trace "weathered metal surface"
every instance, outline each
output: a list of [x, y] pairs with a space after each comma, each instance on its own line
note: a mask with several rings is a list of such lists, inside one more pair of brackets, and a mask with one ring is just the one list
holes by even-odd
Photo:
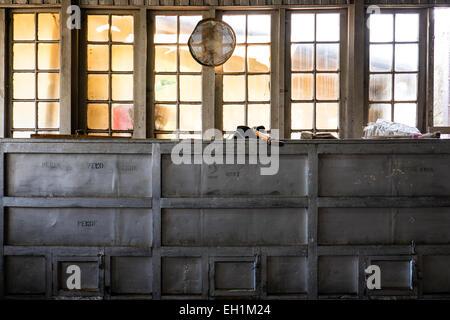
[[391, 221], [392, 215], [390, 209], [382, 208], [322, 208], [319, 210], [318, 233], [318, 240], [320, 245], [335, 244], [351, 244], [355, 245], [362, 244], [389, 244], [391, 241]]
[[143, 295], [152, 293], [152, 276], [153, 272], [152, 267], [152, 259], [149, 257], [111, 257], [111, 293], [120, 295], [127, 294], [139, 294]]
[[276, 256], [272, 257], [268, 257], [267, 266], [267, 293], [273, 295], [302, 294], [307, 294], [307, 280], [306, 276], [307, 268], [307, 261], [306, 257], [279, 257]]
[[278, 245], [282, 246], [307, 244], [306, 209], [207, 209], [203, 210], [193, 209], [167, 209], [162, 212], [162, 244], [169, 246], [227, 246]]
[[115, 209], [111, 208], [105, 209], [51, 208], [9, 208], [6, 213], [7, 229], [5, 241], [7, 245], [36, 246], [40, 245], [67, 246], [120, 246], [149, 247], [152, 243], [152, 219], [151, 210], [139, 209]]
[[[99, 285], [99, 266], [97, 262], [74, 261], [70, 261], [70, 257], [64, 261], [60, 261], [58, 264], [58, 277], [59, 281], [58, 285], [58, 289], [64, 291], [69, 291], [73, 293], [77, 291], [83, 291], [94, 292], [100, 290]], [[67, 272], [68, 268], [72, 265], [77, 265], [80, 269], [81, 289], [67, 288], [67, 281], [71, 274]]]
[[[312, 299], [321, 298], [409, 298], [450, 297], [450, 278], [447, 271], [450, 267], [450, 177], [447, 169], [450, 158], [450, 143], [446, 141], [305, 141], [287, 143], [280, 150], [280, 171], [275, 176], [260, 176], [259, 165], [174, 165], [169, 158], [174, 143], [146, 141], [67, 141], [15, 140], [5, 139], [0, 146], [4, 159], [0, 176], [6, 187], [2, 199], [4, 268], [0, 270], [4, 279], [3, 297], [90, 298], [113, 299], [139, 297], [155, 299], [168, 298], [202, 298], [239, 297]], [[370, 264], [380, 265], [382, 290], [375, 292], [366, 289], [364, 269]], [[82, 290], [67, 290], [65, 269], [73, 263], [82, 269]], [[86, 170], [86, 163], [104, 163], [94, 169]]]
[[162, 293], [166, 295], [199, 295], [202, 291], [202, 274], [201, 259], [193, 257], [166, 257], [162, 259]]
[[246, 261], [216, 261], [214, 267], [214, 273], [215, 277], [214, 282], [214, 286], [215, 290], [220, 291], [247, 290], [250, 291], [255, 291], [255, 270], [254, 263]]
[[450, 255], [441, 256], [435, 255], [424, 255], [423, 258], [422, 265], [423, 287], [423, 292], [426, 294], [450, 294], [450, 273], [447, 271], [450, 270]]
[[46, 291], [46, 261], [44, 256], [6, 256], [5, 259], [6, 294], [33, 295], [44, 295]]
[[255, 164], [251, 166], [247, 157], [246, 164], [225, 164], [221, 165], [217, 164], [213, 165], [199, 164], [185, 164], [177, 165], [172, 162], [170, 155], [162, 157], [162, 193], [163, 197], [226, 196], [255, 196], [259, 195], [272, 196], [305, 196], [307, 192], [307, 156], [296, 156], [284, 155], [280, 156], [279, 172], [275, 175], [261, 175], [260, 172], [261, 167], [267, 167]]
[[339, 295], [356, 295], [358, 291], [358, 261], [357, 257], [345, 256], [324, 256], [319, 257], [318, 268], [318, 290], [319, 294], [330, 295], [328, 294]]
[[140, 155], [64, 154], [8, 154], [6, 159], [7, 175], [7, 196], [36, 196], [87, 197], [91, 196], [100, 197], [151, 197], [151, 158], [147, 155]]
[[411, 290], [413, 285], [411, 261], [407, 260], [372, 260], [371, 263], [380, 267], [381, 273], [381, 290]]
[[449, 169], [450, 155], [416, 155], [412, 157], [408, 155], [372, 155], [326, 155], [321, 157], [319, 161], [319, 195], [324, 196], [448, 196], [450, 192], [450, 173]]

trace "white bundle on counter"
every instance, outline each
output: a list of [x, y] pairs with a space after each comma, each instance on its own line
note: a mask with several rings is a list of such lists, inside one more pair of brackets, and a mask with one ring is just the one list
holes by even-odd
[[364, 138], [379, 136], [388, 136], [392, 135], [399, 136], [409, 136], [420, 135], [421, 133], [417, 128], [408, 126], [404, 124], [387, 121], [382, 119], [378, 119], [375, 123], [369, 123], [364, 129]]

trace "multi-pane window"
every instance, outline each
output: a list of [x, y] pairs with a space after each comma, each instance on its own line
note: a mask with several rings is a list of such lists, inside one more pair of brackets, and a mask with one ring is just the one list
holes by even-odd
[[202, 18], [200, 15], [155, 15], [154, 20], [154, 115], [155, 136], [162, 139], [181, 138], [196, 138], [201, 137], [202, 125], [202, 66], [192, 58], [187, 43], [191, 33]]
[[302, 131], [323, 132], [338, 132], [339, 121], [340, 85], [340, 13], [292, 13], [290, 25], [290, 81], [291, 139], [299, 138]]
[[370, 15], [369, 34], [369, 91], [368, 95], [369, 103], [369, 122], [375, 122], [378, 118], [401, 123], [415, 127], [417, 126], [418, 88], [419, 76], [419, 13], [407, 13], [395, 12], [393, 13], [374, 14]]
[[131, 136], [133, 132], [134, 80], [134, 19], [132, 15], [94, 14], [88, 14], [87, 19], [86, 68], [87, 72], [86, 101], [86, 121], [88, 135]]
[[433, 119], [435, 127], [450, 127], [450, 8], [436, 8], [434, 11], [434, 73], [434, 102]]
[[237, 126], [244, 125], [251, 127], [263, 125], [266, 129], [270, 131], [271, 103], [271, 91], [270, 87], [271, 75], [271, 14], [225, 14], [221, 19], [232, 27], [236, 35], [236, 46], [232, 56], [226, 63], [215, 69], [222, 77], [222, 90], [223, 130], [226, 136], [236, 130]]
[[59, 79], [60, 59], [60, 27], [59, 14], [48, 12], [29, 12], [25, 13], [12, 13], [12, 73], [12, 120], [11, 129], [13, 138], [26, 138], [35, 133], [59, 133], [59, 113], [60, 83]]

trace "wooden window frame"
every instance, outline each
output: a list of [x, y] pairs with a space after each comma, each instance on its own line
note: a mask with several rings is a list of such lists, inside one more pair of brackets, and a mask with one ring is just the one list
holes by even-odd
[[[61, 126], [64, 121], [64, 112], [62, 112], [62, 77], [62, 31], [63, 27], [61, 22], [62, 17], [59, 9], [51, 8], [12, 8], [5, 16], [6, 24], [10, 26], [6, 31], [6, 35], [7, 43], [5, 43], [6, 59], [7, 63], [5, 67], [6, 77], [9, 84], [7, 92], [7, 103], [5, 103], [5, 128], [4, 137], [13, 137], [13, 131], [37, 133], [39, 131], [45, 131], [61, 133]], [[35, 44], [35, 66], [34, 70], [35, 78], [35, 95], [34, 99], [17, 99], [19, 102], [27, 100], [35, 103], [35, 126], [33, 131], [31, 128], [13, 128], [13, 98], [13, 73], [15, 72], [13, 68], [13, 46], [15, 42], [13, 38], [13, 14], [32, 13], [35, 17], [35, 40], [26, 41], [18, 40], [19, 44], [27, 42]], [[60, 18], [59, 40], [38, 40], [37, 36], [38, 24], [38, 14], [43, 14], [46, 13], [57, 13]], [[37, 61], [38, 57], [38, 52], [37, 47], [40, 42], [45, 43], [58, 43], [60, 54], [59, 69], [39, 70]], [[57, 102], [59, 105], [59, 128], [42, 128], [42, 130], [38, 127], [38, 103], [42, 101], [44, 102]], [[59, 97], [56, 99], [39, 99], [37, 94], [38, 90], [38, 73], [55, 73], [59, 74]], [[26, 72], [31, 70], [24, 70]]]
[[434, 42], [435, 36], [434, 13], [434, 9], [439, 8], [448, 8], [450, 11], [450, 4], [445, 4], [441, 5], [436, 5], [432, 7], [427, 9], [428, 22], [429, 26], [429, 32], [428, 39], [430, 39], [428, 43], [428, 63], [427, 96], [426, 123], [428, 132], [440, 132], [443, 134], [450, 134], [450, 126], [434, 126]]
[[[90, 9], [82, 11], [82, 23], [80, 35], [80, 42], [78, 47], [80, 60], [79, 83], [80, 91], [78, 105], [78, 128], [87, 133], [106, 133], [110, 136], [115, 133], [131, 133], [133, 137], [137, 137], [141, 138], [139, 128], [143, 128], [141, 117], [136, 116], [145, 111], [145, 104], [139, 103], [142, 99], [142, 84], [136, 78], [141, 68], [142, 58], [138, 51], [143, 47], [141, 40], [140, 16], [138, 10], [115, 10]], [[134, 63], [132, 72], [115, 72], [111, 71], [112, 58], [111, 53], [113, 42], [109, 35], [107, 43], [109, 52], [109, 65], [107, 73], [109, 80], [109, 99], [102, 102], [93, 101], [92, 103], [108, 103], [108, 130], [87, 129], [87, 107], [88, 103], [87, 94], [87, 77], [89, 73], [96, 73], [87, 70], [87, 47], [89, 43], [87, 40], [87, 15], [107, 15], [110, 21], [113, 15], [126, 15], [133, 16], [134, 26], [134, 39], [133, 43], [122, 43], [133, 46], [133, 57]], [[112, 91], [111, 74], [133, 74], [133, 101], [113, 101], [112, 96]], [[115, 103], [133, 104], [133, 118], [134, 123], [133, 130], [112, 130], [112, 105]], [[102, 44], [106, 44], [106, 42], [99, 42]]]
[[[248, 43], [246, 33], [246, 41], [242, 44], [246, 47], [245, 66], [244, 72], [231, 73], [223, 72], [223, 65], [214, 69], [215, 75], [215, 98], [216, 124], [215, 128], [223, 132], [221, 133], [226, 134], [223, 127], [223, 106], [229, 104], [245, 104], [245, 121], [248, 122], [248, 104], [267, 104], [267, 101], [256, 102], [254, 101], [248, 102], [248, 76], [254, 74], [248, 72], [247, 59], [247, 51], [249, 45], [260, 45], [257, 43]], [[279, 129], [277, 116], [278, 112], [277, 107], [278, 96], [277, 94], [279, 86], [278, 81], [278, 60], [277, 39], [278, 35], [277, 10], [263, 10], [249, 9], [247, 10], [239, 8], [238, 10], [221, 10], [216, 12], [216, 18], [222, 20], [223, 15], [254, 15], [263, 14], [270, 15], [271, 19], [270, 43], [263, 44], [270, 46], [270, 71], [263, 73], [253, 73], [256, 75], [265, 74], [270, 76], [270, 129], [265, 131], [269, 132], [273, 129]], [[223, 102], [223, 75], [234, 75], [236, 74], [245, 75], [245, 98], [244, 102]], [[247, 27], [248, 17], [245, 24]]]
[[[151, 19], [152, 14], [168, 12], [176, 14], [192, 14], [200, 12], [204, 18], [220, 16], [221, 12], [273, 12], [272, 29], [272, 47], [271, 90], [271, 128], [280, 128], [280, 138], [290, 138], [290, 71], [287, 67], [289, 53], [286, 47], [289, 38], [289, 12], [323, 11], [341, 10], [347, 19], [341, 19], [341, 28], [346, 37], [346, 44], [341, 51], [341, 99], [339, 127], [340, 138], [359, 138], [368, 120], [368, 31], [365, 25], [367, 18], [366, 10], [368, 6], [359, 1], [353, 4], [330, 6], [295, 6], [279, 5], [256, 8], [252, 7], [209, 7], [176, 8], [134, 7], [118, 9], [111, 6], [97, 9], [81, 4], [82, 14], [95, 12], [110, 13], [123, 12], [127, 14], [133, 13], [135, 20], [135, 67], [139, 65], [134, 74], [134, 138], [154, 138], [154, 117], [152, 69], [153, 58], [151, 33], [153, 26]], [[5, 6], [0, 8], [0, 138], [9, 137], [12, 124], [10, 94], [10, 44], [10, 30], [9, 19], [11, 11], [26, 12], [59, 12], [61, 29], [60, 38], [60, 134], [72, 134], [85, 127], [84, 111], [86, 107], [79, 99], [80, 87], [82, 86], [81, 75], [78, 71], [78, 55], [83, 53], [81, 48], [85, 45], [81, 39], [82, 30], [68, 30], [65, 23], [70, 14], [65, 13], [71, 1], [62, 0], [61, 5], [22, 8]], [[418, 129], [422, 131], [439, 131], [450, 134], [450, 127], [433, 127], [433, 46], [434, 29], [433, 8], [450, 7], [446, 3], [403, 7], [399, 5], [380, 5], [382, 11], [388, 10], [421, 12], [421, 35], [420, 52], [419, 73], [418, 112]], [[211, 128], [222, 129], [222, 111], [217, 101], [222, 93], [218, 85], [214, 68], [203, 67], [202, 72], [203, 82], [202, 131]], [[359, 54], [364, 48], [364, 55]]]
[[[148, 122], [149, 126], [148, 137], [155, 138], [159, 134], [174, 134], [178, 140], [180, 134], [196, 134], [203, 135], [205, 122], [204, 115], [206, 107], [205, 98], [209, 95], [207, 83], [208, 82], [207, 71], [208, 67], [202, 66], [201, 71], [192, 74], [193, 75], [200, 75], [202, 80], [202, 100], [200, 104], [202, 107], [201, 118], [202, 116], [202, 129], [199, 131], [187, 131], [179, 130], [180, 116], [180, 104], [198, 105], [198, 102], [182, 102], [180, 99], [180, 83], [179, 79], [180, 75], [191, 75], [189, 72], [181, 72], [179, 69], [180, 65], [179, 46], [185, 44], [180, 44], [178, 40], [179, 32], [179, 16], [202, 16], [202, 20], [210, 16], [207, 10], [149, 10], [148, 14], [149, 18], [149, 30], [152, 30], [148, 34], [148, 64], [150, 67], [147, 74], [149, 80], [148, 82], [151, 87], [149, 89], [150, 92], [148, 101], [150, 117]], [[155, 125], [155, 105], [159, 103], [161, 104], [165, 104], [165, 102], [156, 102], [154, 88], [156, 74], [169, 74], [177, 76], [177, 100], [166, 104], [176, 105], [176, 131], [166, 131], [156, 130]], [[177, 16], [177, 42], [170, 44], [159, 43], [155, 44], [153, 35], [155, 34], [156, 30], [155, 16], [161, 16], [159, 15], [172, 16]], [[155, 45], [172, 45], [177, 47], [177, 70], [174, 72], [155, 72]]]
[[[337, 101], [339, 106], [338, 115], [338, 129], [316, 129], [316, 103], [327, 103], [327, 101], [321, 101], [316, 99], [316, 76], [317, 72], [316, 67], [316, 48], [314, 51], [314, 68], [312, 72], [314, 75], [314, 91], [312, 103], [314, 104], [313, 113], [313, 128], [309, 128], [314, 132], [335, 132], [341, 136], [345, 131], [344, 120], [344, 103], [347, 99], [347, 79], [348, 75], [347, 70], [348, 25], [347, 22], [348, 14], [346, 8], [318, 8], [316, 9], [297, 10], [292, 9], [286, 12], [285, 26], [286, 30], [284, 39], [285, 43], [285, 62], [284, 66], [285, 74], [285, 121], [284, 126], [286, 139], [291, 139], [291, 134], [295, 132], [311, 131], [307, 129], [295, 130], [291, 129], [291, 105], [296, 102], [291, 99], [291, 77], [292, 73], [291, 68], [291, 18], [292, 14], [301, 13], [336, 13], [340, 14], [340, 37], [339, 41], [332, 41], [339, 44], [339, 66], [338, 71], [334, 72], [325, 71], [320, 73], [339, 73], [339, 96]], [[315, 18], [315, 35], [317, 32], [317, 21]], [[315, 39], [312, 43], [316, 46], [319, 42]], [[332, 43], [326, 41], [322, 43]]]
[[[410, 72], [401, 72], [395, 71], [395, 45], [398, 43], [411, 43], [409, 42], [395, 42], [395, 16], [393, 21], [394, 25], [393, 27], [394, 37], [391, 43], [393, 47], [393, 63], [391, 72], [381, 72], [380, 74], [392, 74], [392, 89], [391, 87], [392, 96], [390, 101], [391, 107], [391, 115], [393, 118], [394, 112], [394, 104], [399, 103], [410, 103], [406, 101], [395, 100], [394, 93], [394, 83], [396, 74], [409, 73], [417, 73], [417, 102], [416, 117], [416, 127], [422, 132], [426, 132], [426, 119], [425, 117], [427, 108], [426, 104], [427, 84], [427, 67], [426, 63], [427, 57], [428, 30], [427, 25], [427, 9], [418, 7], [416, 8], [407, 8], [396, 7], [392, 8], [381, 8], [381, 14], [414, 13], [419, 14], [419, 40], [413, 42], [418, 44], [418, 71]], [[369, 106], [371, 102], [369, 99], [369, 87], [370, 67], [369, 55], [370, 45], [370, 30], [366, 27], [365, 45], [364, 43], [365, 53], [365, 80], [364, 93], [365, 97], [364, 120], [364, 125], [367, 125], [369, 118]], [[365, 19], [366, 26], [370, 15], [366, 14]], [[386, 103], [384, 102], [376, 102], [379, 103]], [[378, 72], [373, 73], [378, 74]]]

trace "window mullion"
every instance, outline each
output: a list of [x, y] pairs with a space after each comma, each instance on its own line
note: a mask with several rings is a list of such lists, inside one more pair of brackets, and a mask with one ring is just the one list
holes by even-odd
[[[0, 73], [0, 118], [5, 119], [5, 117], [8, 117], [8, 124], [13, 120], [8, 116], [6, 105], [6, 96], [5, 92], [6, 84], [5, 72], [6, 68], [5, 62], [6, 50], [6, 13], [5, 9], [0, 9], [0, 70], [2, 70]], [[5, 126], [5, 121], [0, 121], [0, 138], [4, 138], [7, 137], [7, 130]]]

